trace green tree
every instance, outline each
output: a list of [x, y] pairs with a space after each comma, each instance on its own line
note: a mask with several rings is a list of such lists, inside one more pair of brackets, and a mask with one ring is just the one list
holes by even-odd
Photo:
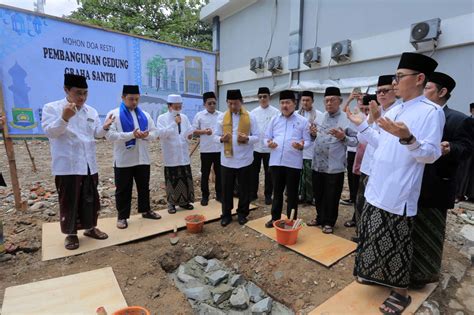
[[211, 26], [199, 20], [199, 15], [200, 9], [210, 0], [157, 0], [153, 1], [133, 0], [77, 0], [80, 7], [71, 13], [67, 18], [127, 33], [144, 36], [167, 42], [200, 49], [211, 50], [212, 46], [212, 31]]
[[160, 84], [161, 75], [166, 68], [166, 63], [163, 58], [159, 55], [155, 55], [155, 56], [147, 61], [147, 73], [149, 77], [149, 82], [151, 82], [154, 75], [156, 79], [156, 86], [158, 91]]

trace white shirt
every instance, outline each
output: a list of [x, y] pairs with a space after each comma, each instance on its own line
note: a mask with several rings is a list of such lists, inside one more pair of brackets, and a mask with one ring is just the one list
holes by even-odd
[[410, 145], [403, 145], [399, 143], [399, 138], [383, 130], [377, 131], [369, 127], [367, 120], [357, 127], [361, 137], [365, 138], [369, 144], [375, 147], [372, 163], [372, 167], [365, 193], [366, 200], [372, 205], [391, 213], [403, 215], [406, 209], [406, 216], [413, 216], [417, 214], [417, 206], [425, 164], [430, 164], [436, 161], [441, 155], [440, 145], [445, 121], [444, 112], [440, 107], [427, 99], [423, 95], [409, 101], [402, 103], [387, 112], [385, 116], [393, 121], [402, 122], [406, 124], [412, 134], [416, 137], [416, 141]]
[[189, 149], [188, 142], [189, 144], [188, 136], [192, 134], [194, 131], [186, 115], [182, 113], [180, 114], [181, 120], [181, 134], [178, 130], [178, 126], [175, 121], [176, 113], [167, 112], [161, 115], [157, 118], [157, 123], [158, 135], [160, 139], [165, 168], [166, 167], [190, 165]]
[[[313, 110], [311, 111], [306, 111], [302, 109], [298, 112], [301, 115], [307, 119], [308, 119], [309, 124], [314, 123], [321, 124], [323, 119], [323, 112], [313, 108]], [[303, 159], [313, 160], [314, 148], [314, 142], [312, 142], [308, 145], [309, 146], [304, 148], [303, 153]]]
[[270, 153], [270, 150], [267, 145], [264, 141], [265, 133], [270, 122], [272, 118], [280, 114], [280, 111], [276, 108], [270, 105], [265, 108], [259, 106], [254, 109], [250, 112], [255, 118], [258, 126], [259, 134], [259, 138], [258, 142], [254, 144], [254, 151], [261, 153]]
[[[218, 121], [222, 114], [223, 113], [217, 110], [213, 113], [208, 112], [206, 108], [205, 110], [198, 112], [195, 116], [193, 120], [193, 128], [196, 130], [203, 130], [209, 128], [211, 129], [213, 133], [214, 133], [217, 128]], [[213, 153], [220, 152], [221, 148], [220, 145], [215, 142], [213, 138], [213, 134], [210, 135], [202, 134], [200, 137], [200, 153]]]
[[[134, 139], [133, 131], [127, 132], [123, 132], [120, 117], [120, 108], [116, 108], [108, 113], [106, 117], [113, 115], [115, 119], [106, 135], [106, 139], [113, 142], [114, 166], [119, 168], [124, 167], [130, 167], [140, 165], [150, 165], [149, 148], [149, 141], [156, 139], [158, 136], [158, 132], [154, 122], [149, 114], [143, 111], [142, 111], [147, 118], [148, 122], [148, 128], [149, 134], [147, 138], [141, 139], [135, 139], [135, 146], [128, 149], [126, 147], [126, 142], [130, 140]], [[131, 115], [133, 119], [134, 129], [139, 128], [137, 116], [135, 111], [131, 111]]]
[[[360, 168], [360, 172], [364, 173], [366, 175], [370, 176], [371, 169], [373, 156], [375, 149], [372, 145], [368, 144], [367, 144], [363, 157]], [[397, 100], [386, 110], [384, 110], [383, 107], [380, 107], [381, 113], [381, 117], [384, 117], [387, 112], [392, 109], [396, 106], [401, 103], [401, 102]], [[380, 129], [376, 123], [371, 123], [370, 127], [375, 129], [376, 131], [380, 133]], [[360, 137], [358, 133], [358, 139], [359, 138], [360, 142], [367, 143], [361, 139], [364, 136]]]
[[295, 149], [292, 145], [293, 142], [297, 142], [304, 141], [304, 148], [306, 148], [312, 144], [311, 137], [309, 131], [309, 124], [307, 119], [295, 112], [291, 116], [287, 117], [281, 114], [272, 119], [267, 129], [265, 137], [265, 142], [268, 148], [268, 140], [273, 140], [278, 146], [271, 150], [269, 165], [272, 166], [283, 166], [298, 169], [302, 169], [303, 161], [303, 150]]
[[52, 173], [54, 176], [59, 175], [87, 175], [89, 165], [90, 174], [94, 174], [98, 172], [96, 160], [96, 143], [95, 138], [103, 138], [106, 132], [103, 128], [97, 111], [89, 105], [84, 104], [68, 122], [64, 121], [62, 117], [63, 108], [69, 103], [65, 98], [61, 100], [45, 104], [42, 111], [42, 127], [49, 140], [52, 159]]
[[221, 150], [221, 165], [230, 168], [243, 168], [253, 163], [253, 146], [259, 139], [259, 132], [256, 120], [254, 116], [249, 114], [250, 120], [250, 134], [248, 135], [249, 139], [247, 143], [241, 144], [237, 142], [238, 128], [240, 118], [240, 114], [236, 114], [232, 113], [232, 133], [233, 155], [232, 157], [226, 157], [224, 153], [224, 143], [220, 143], [220, 138], [223, 134], [222, 127], [225, 113], [219, 118], [217, 128], [214, 137], [214, 141], [220, 144]]

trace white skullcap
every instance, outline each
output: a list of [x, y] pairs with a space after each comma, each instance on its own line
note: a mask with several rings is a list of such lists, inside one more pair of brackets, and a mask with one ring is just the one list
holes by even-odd
[[171, 95], [168, 95], [167, 99], [167, 103], [171, 104], [174, 103], [181, 103], [183, 102], [182, 99], [181, 95], [173, 94], [169, 94]]

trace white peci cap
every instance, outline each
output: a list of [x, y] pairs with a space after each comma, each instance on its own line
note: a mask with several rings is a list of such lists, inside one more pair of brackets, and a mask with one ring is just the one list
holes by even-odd
[[183, 102], [182, 99], [181, 95], [173, 94], [169, 94], [171, 95], [168, 95], [167, 99], [167, 103], [171, 104], [174, 103], [181, 103]]

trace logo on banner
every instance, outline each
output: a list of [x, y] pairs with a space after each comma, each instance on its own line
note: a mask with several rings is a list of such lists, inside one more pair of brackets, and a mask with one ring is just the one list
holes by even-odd
[[13, 121], [9, 123], [13, 128], [26, 130], [36, 128], [37, 124], [34, 119], [34, 116], [33, 109], [29, 108], [14, 108], [12, 109], [12, 113]]

